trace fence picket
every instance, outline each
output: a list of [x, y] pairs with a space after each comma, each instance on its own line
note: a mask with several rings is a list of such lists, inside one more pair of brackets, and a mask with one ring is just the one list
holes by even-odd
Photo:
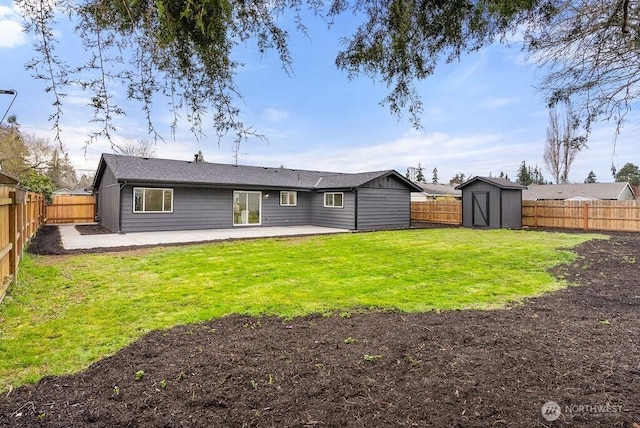
[[19, 264], [22, 257], [24, 248], [45, 220], [44, 195], [24, 191], [8, 186], [0, 186], [0, 303], [3, 298], [10, 283], [15, 280]]
[[[522, 201], [522, 227], [533, 227], [560, 228], [607, 231], [640, 231], [640, 200], [630, 201]], [[462, 224], [462, 202], [458, 200], [431, 200], [433, 201], [411, 202], [411, 220], [434, 223], [458, 225]]]
[[46, 207], [47, 219], [47, 224], [80, 223], [94, 222], [96, 214], [96, 197], [89, 195], [55, 195], [51, 204]]

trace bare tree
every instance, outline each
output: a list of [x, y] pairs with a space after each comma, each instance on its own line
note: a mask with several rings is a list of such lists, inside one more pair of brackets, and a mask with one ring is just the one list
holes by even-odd
[[525, 36], [526, 45], [535, 61], [539, 63], [545, 75], [540, 87], [548, 96], [551, 105], [571, 99], [578, 115], [584, 119], [583, 123], [588, 131], [592, 122], [596, 120], [614, 120], [619, 129], [631, 107], [640, 97], [640, 45], [638, 39], [640, 32], [640, 0], [628, 0], [602, 1], [598, 0], [562, 0], [553, 2], [548, 19], [531, 21]]
[[547, 168], [552, 175], [556, 184], [563, 184], [568, 183], [568, 179], [570, 168], [576, 156], [586, 145], [586, 137], [582, 136], [576, 134], [580, 124], [577, 116], [573, 113], [571, 103], [567, 101], [563, 103], [564, 105], [564, 111], [559, 113], [560, 106], [553, 107], [549, 113], [549, 126], [547, 129], [547, 140], [545, 146], [543, 158]]
[[114, 150], [119, 154], [127, 156], [134, 156], [146, 158], [150, 158], [155, 156], [155, 150], [154, 143], [148, 140], [139, 139], [135, 140], [131, 139], [127, 139], [122, 143], [114, 146]]

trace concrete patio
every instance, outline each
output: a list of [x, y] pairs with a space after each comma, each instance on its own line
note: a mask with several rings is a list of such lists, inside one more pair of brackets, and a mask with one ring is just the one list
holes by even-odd
[[346, 233], [350, 230], [324, 227], [307, 226], [273, 227], [242, 227], [230, 229], [219, 229], [176, 231], [144, 232], [121, 234], [104, 234], [82, 235], [78, 232], [73, 224], [59, 224], [58, 227], [60, 231], [63, 247], [68, 250], [81, 249], [104, 248], [155, 245], [204, 242], [234, 239], [245, 239], [271, 237], [297, 236], [327, 234]]

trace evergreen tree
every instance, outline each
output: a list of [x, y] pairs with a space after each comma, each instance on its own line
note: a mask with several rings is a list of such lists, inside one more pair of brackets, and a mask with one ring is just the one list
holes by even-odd
[[544, 178], [541, 168], [540, 168], [536, 165], [531, 175], [532, 179], [532, 184], [536, 184], [541, 185], [547, 184]]
[[0, 163], [3, 172], [10, 174], [16, 177], [18, 177], [30, 168], [27, 162], [28, 150], [26, 146], [22, 135], [19, 130], [17, 125], [11, 124], [7, 126], [0, 127]]
[[55, 186], [51, 179], [44, 175], [40, 174], [31, 168], [20, 176], [20, 185], [23, 189], [38, 193], [42, 193], [45, 197], [46, 203], [51, 203], [53, 198], [52, 194], [55, 190]]
[[420, 163], [418, 163], [417, 173], [416, 177], [416, 181], [424, 183], [425, 182], [425, 178], [423, 172], [423, 168], [422, 168]]
[[626, 163], [615, 175], [615, 182], [627, 182], [634, 186], [640, 186], [640, 171], [639, 167], [632, 163]]
[[597, 182], [595, 173], [591, 170], [588, 175], [586, 179], [585, 178], [584, 183], [595, 183]]
[[434, 168], [432, 172], [432, 184], [438, 184], [438, 172], [437, 168]]
[[524, 186], [527, 186], [533, 182], [532, 172], [531, 167], [527, 167], [525, 161], [522, 161], [517, 177], [516, 181], [520, 184]]
[[456, 185], [464, 183], [465, 179], [465, 174], [461, 172], [459, 172], [454, 175], [450, 181], [451, 186], [452, 185]]

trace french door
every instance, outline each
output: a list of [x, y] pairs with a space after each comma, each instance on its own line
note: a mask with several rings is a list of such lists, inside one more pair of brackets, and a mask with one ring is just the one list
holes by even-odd
[[251, 191], [233, 191], [233, 226], [250, 225], [261, 225], [261, 205], [262, 197], [261, 192]]

